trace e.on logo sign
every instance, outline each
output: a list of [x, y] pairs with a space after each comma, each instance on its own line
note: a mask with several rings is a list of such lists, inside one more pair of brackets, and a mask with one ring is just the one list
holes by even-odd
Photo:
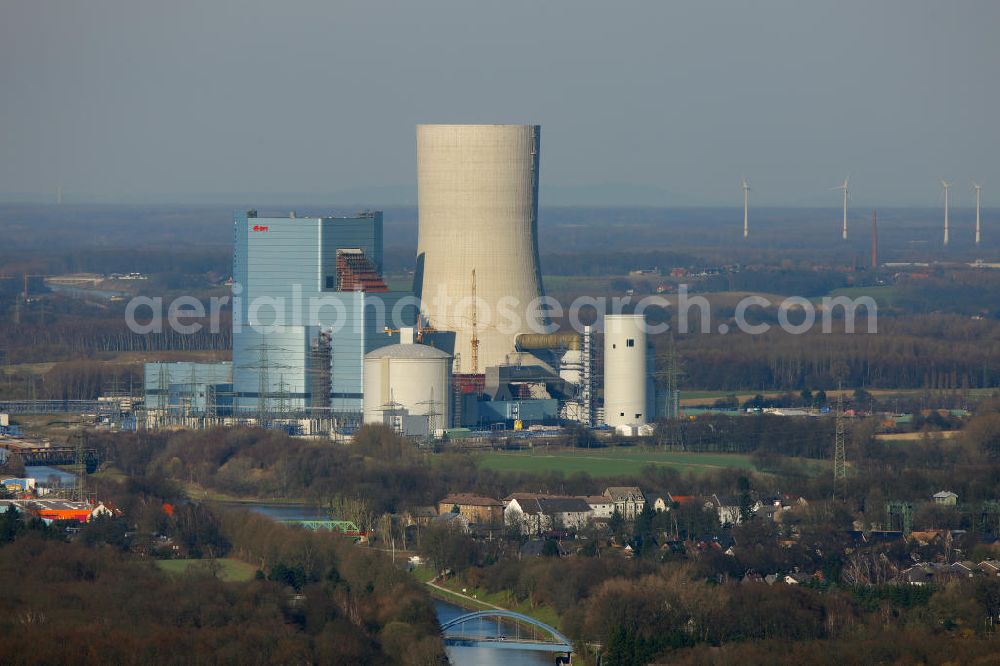
[[253, 225], [252, 227], [252, 231], [255, 232], [265, 232], [269, 231], [269, 227], [266, 225]]

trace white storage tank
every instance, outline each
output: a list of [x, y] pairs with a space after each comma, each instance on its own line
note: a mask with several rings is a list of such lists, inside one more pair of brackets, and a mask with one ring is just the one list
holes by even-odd
[[364, 422], [390, 425], [408, 435], [424, 435], [449, 426], [450, 420], [450, 395], [452, 356], [426, 344], [394, 344], [377, 349], [365, 355], [363, 374], [364, 379], [363, 410]]
[[647, 393], [648, 386], [647, 339], [644, 316], [640, 315], [604, 315], [604, 422], [611, 427], [642, 425], [649, 421]]

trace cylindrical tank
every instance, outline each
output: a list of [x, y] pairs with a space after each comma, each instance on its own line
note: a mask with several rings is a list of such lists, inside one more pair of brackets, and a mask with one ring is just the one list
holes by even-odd
[[395, 344], [376, 349], [365, 355], [364, 364], [363, 418], [365, 423], [386, 423], [391, 416], [426, 416], [429, 430], [448, 427], [450, 415], [451, 355], [433, 347], [419, 344]]
[[[527, 322], [533, 301], [543, 293], [538, 257], [537, 218], [540, 130], [537, 125], [418, 125], [417, 136], [419, 225], [417, 267], [414, 288], [421, 301], [421, 312], [432, 327], [456, 332], [455, 351], [460, 357], [460, 372], [483, 372], [486, 367], [504, 363], [506, 355], [514, 351], [516, 334], [531, 332]], [[477, 367], [473, 369], [473, 318], [475, 314], [478, 341]], [[473, 270], [475, 276], [477, 306], [473, 307]]]
[[604, 315], [604, 418], [607, 425], [615, 427], [625, 425], [640, 425], [648, 422], [647, 401], [647, 337], [643, 315]]

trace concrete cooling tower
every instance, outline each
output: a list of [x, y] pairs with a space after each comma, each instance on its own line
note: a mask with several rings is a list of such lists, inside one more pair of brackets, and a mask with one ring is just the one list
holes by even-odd
[[[531, 331], [526, 320], [534, 299], [543, 294], [538, 256], [537, 227], [540, 127], [532, 125], [418, 125], [417, 136], [419, 229], [415, 291], [421, 299], [421, 311], [434, 329], [455, 331], [455, 350], [460, 373], [483, 372], [486, 367], [504, 363], [507, 355], [515, 350], [515, 336]], [[473, 351], [473, 319], [478, 342], [478, 354]], [[479, 307], [473, 307], [473, 289]]]

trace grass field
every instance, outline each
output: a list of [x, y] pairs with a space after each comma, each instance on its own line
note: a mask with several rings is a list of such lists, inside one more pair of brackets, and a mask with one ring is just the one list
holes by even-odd
[[555, 471], [565, 473], [584, 472], [594, 477], [638, 475], [644, 466], [652, 464], [673, 467], [679, 470], [700, 473], [719, 468], [752, 469], [749, 455], [735, 454], [666, 452], [642, 448], [608, 448], [604, 449], [554, 449], [550, 451], [535, 451], [524, 453], [505, 453], [491, 452], [479, 456], [479, 465], [484, 468], [502, 472], [536, 472]]
[[[215, 563], [219, 566], [219, 575], [222, 580], [229, 582], [242, 582], [250, 580], [254, 577], [256, 569], [251, 565], [238, 559], [226, 558], [224, 559], [216, 559]], [[193, 567], [207, 567], [210, 561], [195, 559], [178, 559], [174, 560], [157, 560], [157, 566], [161, 569], [170, 573], [185, 574]]]
[[896, 287], [890, 286], [871, 286], [867, 287], [852, 287], [837, 289], [833, 291], [828, 295], [832, 297], [845, 296], [849, 298], [854, 299], [867, 296], [873, 299], [879, 307], [891, 307], [894, 293]]

